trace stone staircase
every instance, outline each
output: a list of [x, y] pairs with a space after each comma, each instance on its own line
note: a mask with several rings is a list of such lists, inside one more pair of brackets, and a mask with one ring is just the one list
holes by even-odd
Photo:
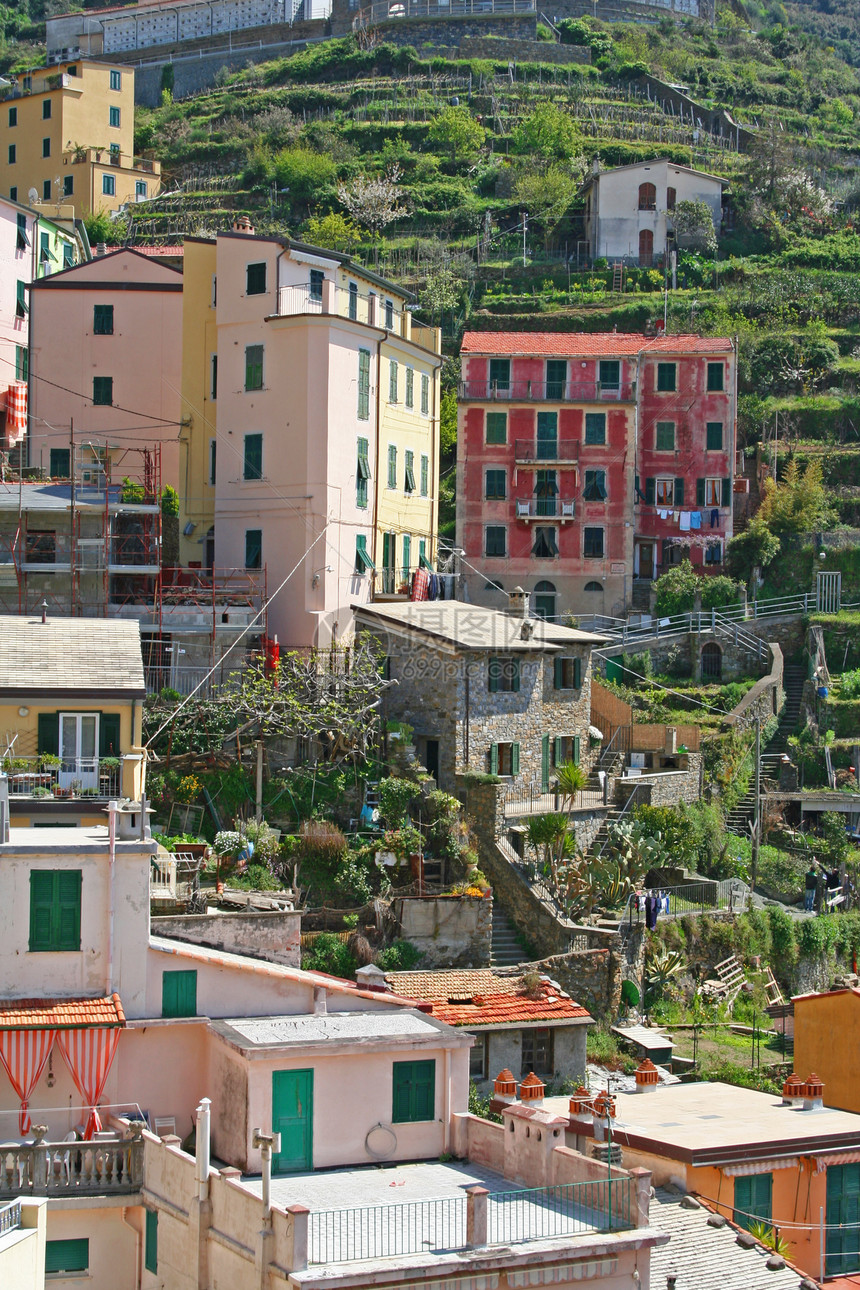
[[515, 967], [525, 960], [525, 955], [519, 943], [517, 930], [511, 922], [496, 900], [494, 901], [490, 960], [490, 966], [494, 968]]
[[[784, 674], [785, 701], [776, 730], [761, 754], [761, 778], [778, 780], [782, 756], [788, 751], [788, 738], [795, 732], [799, 722], [803, 690], [806, 674], [802, 666], [786, 665]], [[746, 794], [727, 815], [727, 827], [730, 832], [741, 835], [748, 834], [749, 825], [755, 814], [755, 786], [753, 782]]]

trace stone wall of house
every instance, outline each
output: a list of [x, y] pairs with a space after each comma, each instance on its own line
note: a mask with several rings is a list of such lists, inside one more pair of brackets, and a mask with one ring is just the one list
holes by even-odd
[[615, 1017], [619, 1009], [622, 982], [625, 974], [623, 957], [620, 953], [620, 943], [617, 937], [607, 935], [605, 944], [550, 957], [523, 967], [522, 971], [535, 970], [548, 975], [578, 1003], [585, 1007], [596, 1020], [610, 1016]]
[[[410, 723], [420, 750], [423, 738], [439, 739], [439, 787], [453, 793], [455, 775], [467, 772], [488, 773], [491, 745], [503, 743], [519, 744], [519, 785], [540, 791], [543, 736], [580, 736], [580, 757], [586, 768], [592, 755], [588, 745], [591, 703], [591, 654], [588, 645], [572, 645], [562, 650], [563, 656], [581, 659], [582, 682], [579, 690], [554, 689], [554, 653], [516, 655], [504, 650], [462, 654], [444, 653], [420, 643], [376, 631], [389, 660], [390, 679], [396, 683], [386, 690], [383, 702], [386, 717]], [[490, 692], [488, 683], [489, 663], [493, 656], [519, 660], [519, 690]]]
[[[477, 1083], [480, 1091], [489, 1091], [497, 1075], [504, 1069], [509, 1069], [518, 1082], [531, 1072], [522, 1058], [524, 1030], [512, 1029], [487, 1032], [486, 1080]], [[587, 1026], [579, 1024], [573, 1026], [553, 1025], [553, 1079], [582, 1081], [585, 1075]]]
[[232, 953], [242, 954], [291, 967], [300, 967], [301, 912], [296, 911], [221, 914], [160, 916], [151, 920], [151, 931], [155, 935]]
[[399, 936], [415, 945], [423, 954], [421, 968], [482, 967], [489, 963], [492, 932], [493, 901], [491, 897], [462, 897], [413, 897], [395, 898], [393, 905], [399, 928]]

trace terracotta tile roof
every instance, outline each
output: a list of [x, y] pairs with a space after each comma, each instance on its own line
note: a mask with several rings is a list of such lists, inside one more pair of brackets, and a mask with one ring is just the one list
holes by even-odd
[[184, 247], [181, 245], [154, 245], [152, 246], [138, 246], [134, 248], [141, 254], [150, 257], [180, 257], [184, 256]]
[[490, 968], [460, 971], [390, 973], [385, 977], [400, 995], [431, 1004], [433, 1017], [455, 1026], [490, 1026], [556, 1020], [589, 1019], [589, 1012], [547, 980], [541, 981], [541, 997], [532, 999], [526, 995], [520, 978], [496, 976]]
[[641, 353], [682, 353], [702, 354], [731, 352], [732, 344], [730, 338], [708, 337], [690, 334], [659, 337], [633, 333], [578, 333], [504, 332], [483, 331], [464, 333], [461, 348], [461, 354], [519, 355], [530, 356], [560, 355], [568, 357], [590, 356], [611, 357], [635, 356]]
[[0, 1000], [0, 1030], [106, 1027], [125, 1026], [126, 1019], [119, 995], [115, 993], [109, 997], [93, 999], [81, 998], [57, 999], [24, 999]]

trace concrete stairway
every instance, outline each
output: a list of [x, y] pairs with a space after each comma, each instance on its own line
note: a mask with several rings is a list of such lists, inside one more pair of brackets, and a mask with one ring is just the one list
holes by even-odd
[[[778, 780], [781, 760], [788, 747], [788, 739], [795, 731], [799, 722], [803, 688], [806, 674], [802, 666], [787, 665], [784, 674], [785, 701], [776, 731], [761, 753], [761, 777]], [[746, 836], [755, 813], [755, 790], [753, 782], [745, 796], [736, 804], [727, 817], [727, 829], [733, 833]]]
[[519, 943], [516, 929], [498, 903], [494, 900], [490, 962], [490, 966], [495, 968], [516, 966], [525, 960], [526, 956]]

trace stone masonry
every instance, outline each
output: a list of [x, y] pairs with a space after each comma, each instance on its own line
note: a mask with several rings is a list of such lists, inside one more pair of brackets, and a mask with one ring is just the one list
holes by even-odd
[[394, 898], [394, 909], [399, 925], [399, 935], [422, 952], [422, 968], [481, 967], [489, 962], [492, 931], [493, 901], [491, 897], [424, 897]]

